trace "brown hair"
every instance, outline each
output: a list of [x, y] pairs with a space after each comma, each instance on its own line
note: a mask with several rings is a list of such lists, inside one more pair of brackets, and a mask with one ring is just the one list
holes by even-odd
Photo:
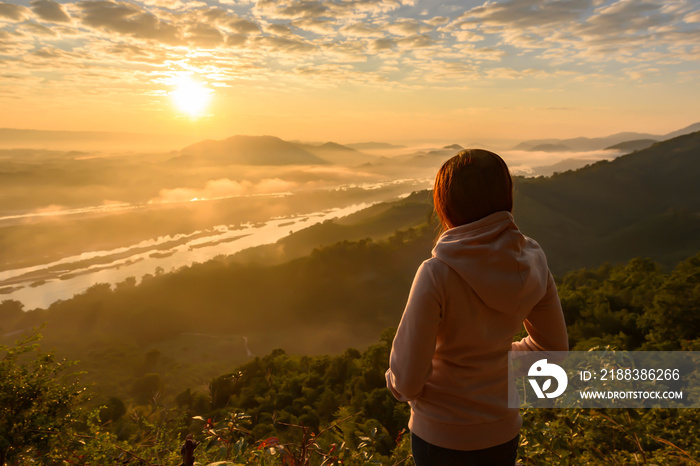
[[512, 212], [513, 200], [513, 182], [507, 166], [501, 157], [490, 151], [479, 149], [467, 149], [460, 152], [443, 164], [436, 176], [433, 193], [434, 207], [444, 230], [458, 226], [478, 220], [498, 211], [507, 211]]

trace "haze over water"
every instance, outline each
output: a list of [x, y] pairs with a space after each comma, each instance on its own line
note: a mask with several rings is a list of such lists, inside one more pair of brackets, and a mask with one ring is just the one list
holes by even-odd
[[[247, 248], [272, 243], [296, 231], [330, 220], [346, 216], [366, 208], [378, 201], [355, 203], [339, 200], [339, 205], [322, 211], [301, 213], [262, 220], [258, 217], [255, 223], [242, 219], [236, 223], [215, 225], [205, 229], [153, 238], [110, 250], [87, 250], [77, 255], [63, 257], [54, 261], [31, 266], [0, 271], [0, 298], [20, 300], [29, 309], [48, 306], [55, 301], [67, 299], [98, 283], [118, 283], [131, 276], [139, 280], [145, 275], [172, 271], [191, 264], [205, 262], [218, 256], [230, 255]], [[21, 224], [22, 220], [39, 221], [63, 217], [72, 217], [84, 215], [118, 215], [126, 211], [139, 210], [147, 207], [134, 205], [121, 205], [116, 208], [112, 206], [97, 206], [47, 212], [9, 215], [0, 219], [3, 224]], [[368, 200], [386, 197], [395, 199], [403, 197], [418, 189], [425, 189], [428, 185], [425, 180], [397, 180], [373, 185], [366, 188]], [[216, 201], [203, 199], [192, 201], [200, 208], [205, 208], [203, 204]], [[289, 193], [266, 197], [282, 199], [293, 194]], [[246, 198], [233, 198], [232, 202], [249, 202]], [[150, 206], [148, 210], [156, 210], [158, 206]], [[315, 196], [324, 196], [322, 189]], [[46, 227], [51, 228], [50, 222]]]
[[[139, 279], [145, 275], [157, 273], [157, 269], [169, 271], [198, 262], [204, 262], [220, 255], [230, 255], [246, 248], [272, 243], [289, 234], [317, 223], [351, 214], [368, 206], [366, 203], [324, 212], [317, 212], [302, 216], [271, 220], [262, 225], [245, 224], [234, 228], [224, 225], [218, 226], [207, 232], [196, 231], [189, 235], [179, 235], [147, 241], [129, 247], [111, 251], [98, 251], [67, 258], [53, 263], [23, 269], [0, 272], [0, 283], [5, 284], [14, 281], [22, 287], [16, 291], [2, 294], [2, 299], [18, 299], [28, 308], [47, 307], [56, 300], [69, 298], [98, 283], [117, 283], [131, 276]], [[73, 265], [83, 261], [98, 263], [83, 267]], [[22, 280], [23, 275], [30, 279]], [[181, 243], [175, 246], [171, 243]]]

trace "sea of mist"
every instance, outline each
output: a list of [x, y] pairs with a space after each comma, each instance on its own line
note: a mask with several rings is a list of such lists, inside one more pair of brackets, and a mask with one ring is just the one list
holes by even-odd
[[[5, 254], [0, 255], [0, 299], [19, 300], [28, 309], [48, 306], [55, 301], [67, 299], [98, 283], [115, 284], [132, 277], [138, 281], [144, 276], [173, 271], [184, 266], [235, 253], [247, 248], [275, 242], [296, 231], [353, 213], [376, 203], [404, 197], [415, 191], [429, 188], [439, 166], [462, 147], [485, 147], [478, 144], [460, 145], [452, 143], [443, 145], [397, 146], [389, 149], [363, 151], [365, 163], [300, 166], [259, 167], [175, 166], [171, 163], [172, 153], [124, 154], [62, 152], [43, 149], [27, 158], [25, 150], [15, 158], [12, 150], [4, 150], [2, 159], [14, 163], [22, 156], [28, 171], [36, 170], [36, 190], [33, 198], [8, 184], [7, 194], [22, 200], [18, 204], [31, 208], [11, 209], [9, 203], [0, 207], [0, 227], [5, 227]], [[508, 163], [514, 176], [545, 176], [620, 155], [618, 151], [549, 152], [499, 149], [490, 144], [484, 148], [498, 151]], [[46, 179], [41, 170], [47, 165], [65, 172], [67, 181], [55, 179], [50, 190], [44, 190]], [[143, 165], [143, 179], [134, 181], [132, 190], [123, 189], [129, 171]], [[88, 174], [76, 183], [74, 174], [82, 170]], [[110, 169], [116, 174], [111, 178], [107, 174]], [[150, 222], [161, 226], [146, 226]]]

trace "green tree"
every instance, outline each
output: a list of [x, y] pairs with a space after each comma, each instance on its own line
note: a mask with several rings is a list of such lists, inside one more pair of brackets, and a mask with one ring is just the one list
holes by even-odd
[[698, 339], [700, 332], [700, 253], [679, 263], [658, 289], [646, 311], [640, 320], [641, 324], [648, 333], [647, 338], [648, 342], [643, 349], [666, 350], [677, 350], [682, 348], [686, 342]]
[[37, 333], [18, 342], [13, 346], [0, 345], [0, 465], [8, 464], [20, 464], [24, 455], [43, 454], [48, 450], [51, 438], [70, 422], [72, 408], [84, 399], [83, 392], [74, 374], [66, 372], [72, 364], [56, 359], [51, 353], [42, 353], [37, 343], [41, 337]]
[[0, 304], [0, 331], [7, 332], [22, 315], [24, 306], [21, 302], [14, 300], [3, 300]]
[[109, 397], [99, 411], [99, 418], [102, 423], [113, 422], [119, 420], [127, 412], [126, 407], [124, 403], [120, 398], [116, 397]]

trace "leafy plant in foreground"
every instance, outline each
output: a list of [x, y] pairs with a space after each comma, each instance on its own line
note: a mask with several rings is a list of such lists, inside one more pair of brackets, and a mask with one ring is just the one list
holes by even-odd
[[42, 338], [36, 333], [10, 346], [0, 345], [0, 464], [20, 464], [25, 455], [48, 453], [51, 439], [72, 420], [71, 411], [77, 404], [85, 399], [84, 391], [72, 373], [66, 373], [72, 364], [57, 359], [50, 353], [41, 353], [37, 342]]

